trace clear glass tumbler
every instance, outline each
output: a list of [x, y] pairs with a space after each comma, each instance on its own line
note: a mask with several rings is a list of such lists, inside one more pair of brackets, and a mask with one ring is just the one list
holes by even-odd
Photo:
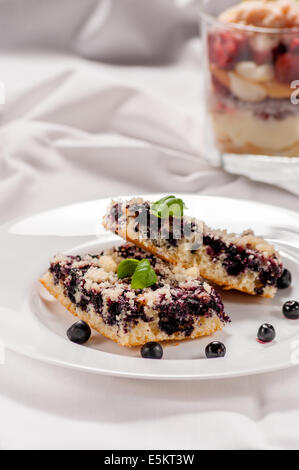
[[220, 13], [239, 2], [235, 0], [201, 0], [200, 13], [204, 60], [205, 90], [205, 109], [207, 124], [204, 128], [203, 139], [205, 156], [213, 164], [219, 166], [232, 173], [242, 174], [256, 180], [278, 185], [299, 194], [299, 30], [262, 28], [222, 22], [218, 19]]

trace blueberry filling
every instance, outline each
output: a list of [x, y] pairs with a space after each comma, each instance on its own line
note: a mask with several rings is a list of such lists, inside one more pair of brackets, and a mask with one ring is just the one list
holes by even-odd
[[177, 247], [178, 241], [184, 237], [189, 237], [195, 230], [195, 223], [187, 221], [183, 218], [174, 218], [173, 216], [169, 216], [169, 218], [165, 219], [157, 217], [150, 212], [150, 205], [146, 202], [142, 204], [136, 204], [129, 207], [129, 215], [135, 217], [136, 221], [134, 227], [134, 231], [140, 233], [144, 238], [151, 239], [153, 242], [161, 238], [167, 242], [169, 246]]
[[160, 329], [169, 335], [179, 332], [184, 333], [186, 337], [190, 336], [194, 329], [194, 315], [208, 318], [212, 316], [215, 310], [221, 320], [225, 322], [229, 322], [229, 318], [225, 315], [223, 305], [219, 295], [215, 292], [205, 298], [201, 295], [204, 289], [203, 288], [177, 289], [173, 290], [171, 294], [171, 301], [162, 298], [160, 305], [155, 308], [158, 312]]
[[62, 265], [59, 263], [51, 263], [49, 270], [53, 275], [55, 284], [59, 284], [57, 283], [61, 280], [63, 280], [69, 275], [72, 268], [72, 262], [77, 261], [81, 261], [81, 257], [79, 255], [75, 256], [68, 256], [68, 260], [69, 260], [66, 264]]
[[115, 203], [111, 209], [110, 214], [111, 219], [117, 224], [120, 216], [121, 216], [121, 204], [120, 206], [117, 202], [116, 205]]
[[49, 270], [53, 275], [54, 281], [55, 284], [59, 284], [58, 283], [63, 276], [61, 268], [61, 265], [58, 263], [54, 264], [51, 264]]
[[225, 250], [225, 244], [219, 239], [213, 239], [212, 237], [208, 236], [204, 236], [203, 239], [203, 244], [208, 246], [209, 247], [207, 251], [209, 255], [214, 257], [218, 255], [223, 251]]
[[115, 302], [110, 301], [108, 304], [108, 315], [106, 318], [106, 323], [112, 326], [116, 324], [117, 322], [117, 318], [122, 312], [122, 307], [119, 302], [113, 301]]
[[278, 262], [275, 256], [265, 258], [261, 253], [249, 248], [245, 249], [231, 244], [227, 245], [222, 240], [214, 238], [210, 236], [203, 236], [203, 245], [207, 247], [207, 253], [215, 262], [221, 255], [221, 262], [228, 274], [232, 276], [237, 276], [248, 269], [259, 273], [258, 279], [261, 285], [256, 288], [256, 293], [263, 293], [262, 289], [266, 286], [276, 286], [282, 272], [282, 266]]
[[90, 295], [90, 300], [97, 314], [101, 314], [102, 311], [103, 301], [101, 293], [93, 292], [91, 292]]
[[186, 316], [180, 312], [179, 306], [169, 306], [164, 309], [161, 307], [159, 315], [159, 326], [160, 330], [164, 332], [170, 336], [175, 333], [184, 333], [186, 337], [190, 336], [194, 329], [194, 319], [190, 315]]
[[153, 255], [149, 253], [146, 253], [140, 249], [132, 245], [123, 245], [117, 248], [117, 253], [125, 259], [128, 258], [132, 258], [140, 260], [147, 258], [150, 262], [151, 266], [154, 267], [156, 266], [157, 258]]
[[[103, 301], [102, 294], [93, 290], [87, 291], [84, 287], [85, 282], [84, 275], [91, 265], [81, 268], [71, 268], [71, 263], [68, 263], [64, 266], [57, 263], [50, 266], [50, 270], [54, 277], [56, 283], [62, 281], [64, 285], [64, 290], [65, 294], [71, 301], [75, 305], [85, 311], [88, 310], [88, 306], [92, 305], [98, 315], [101, 315], [105, 323], [112, 326], [118, 323], [118, 316], [122, 314], [122, 322], [125, 333], [141, 319], [145, 322], [153, 320], [144, 313], [144, 307], [135, 301], [133, 305], [125, 297], [126, 290], [123, 291], [121, 296], [115, 301], [108, 300], [108, 304], [107, 309], [108, 315], [103, 316]], [[132, 251], [132, 247], [128, 247], [127, 252]], [[80, 293], [77, 301], [76, 292]], [[120, 248], [119, 251], [127, 251]], [[142, 258], [140, 253], [140, 259]]]
[[144, 322], [148, 322], [152, 320], [152, 319], [146, 316], [144, 312], [144, 307], [136, 302], [135, 301], [133, 307], [131, 304], [125, 297], [125, 290], [117, 301], [108, 301], [108, 315], [104, 320], [108, 325], [113, 326], [118, 324], [118, 317], [122, 314], [122, 320], [124, 332], [127, 333], [133, 325], [137, 324], [139, 320], [143, 320]]
[[150, 289], [154, 291], [158, 290], [158, 289], [163, 287], [163, 283], [159, 282], [156, 283], [151, 286], [150, 285]]
[[76, 304], [76, 302], [75, 295], [78, 283], [78, 281], [75, 269], [71, 269], [69, 276], [69, 279], [67, 280], [66, 287], [66, 292], [71, 301]]

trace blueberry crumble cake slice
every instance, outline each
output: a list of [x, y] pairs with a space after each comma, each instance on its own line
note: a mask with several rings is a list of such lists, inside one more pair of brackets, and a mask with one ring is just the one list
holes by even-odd
[[255, 236], [253, 232], [249, 230], [239, 235], [209, 228], [205, 223], [183, 215], [176, 217], [171, 215], [165, 218], [156, 216], [152, 209], [154, 204], [141, 198], [135, 198], [128, 201], [111, 201], [103, 220], [104, 227], [145, 250], [168, 262], [185, 268], [198, 267], [201, 276], [227, 290], [234, 289], [253, 295], [257, 295], [270, 298], [274, 297], [277, 290], [277, 283], [282, 273], [282, 264], [278, 253], [273, 246], [262, 238]]
[[[40, 281], [54, 297], [73, 314], [77, 316], [103, 335], [124, 346], [133, 346], [142, 345], [149, 341], [180, 340], [208, 335], [222, 328], [229, 318], [226, 314], [219, 294], [206, 282], [202, 281], [196, 268], [183, 269], [169, 264], [131, 244], [127, 244], [104, 251], [100, 255], [73, 256], [57, 255], [51, 260], [49, 269]], [[155, 284], [143, 289], [132, 289], [129, 276], [119, 280], [118, 269], [121, 262], [128, 259], [133, 260], [149, 260], [157, 278]]]

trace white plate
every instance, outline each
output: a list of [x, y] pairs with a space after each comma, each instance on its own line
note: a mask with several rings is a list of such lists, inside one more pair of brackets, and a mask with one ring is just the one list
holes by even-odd
[[[238, 293], [222, 293], [226, 311], [233, 321], [221, 332], [211, 337], [164, 346], [164, 358], [160, 361], [141, 359], [138, 348], [129, 349], [121, 347], [94, 332], [90, 341], [85, 347], [74, 344], [66, 339], [66, 330], [75, 321], [74, 317], [49, 296], [36, 280], [47, 269], [49, 257], [58, 252], [75, 253], [95, 252], [119, 242], [119, 238], [104, 231], [101, 225], [101, 218], [110, 200], [104, 199], [63, 207], [8, 224], [0, 228], [1, 263], [0, 268], [0, 337], [5, 347], [36, 359], [59, 365], [101, 374], [148, 379], [207, 379], [239, 376], [270, 371], [289, 367], [299, 362], [299, 321], [288, 320], [282, 316], [282, 304], [289, 299], [299, 299], [299, 217], [295, 212], [256, 203], [231, 199], [185, 195], [179, 195], [187, 203], [188, 213], [205, 220], [213, 227], [227, 228], [233, 231], [241, 231], [249, 227], [275, 244], [281, 252], [284, 263], [293, 273], [293, 287], [279, 292], [274, 300], [261, 299]], [[277, 334], [276, 341], [267, 345], [261, 345], [255, 340], [258, 327], [265, 322], [274, 324]], [[219, 339], [225, 343], [227, 350], [226, 358], [207, 360], [204, 354], [205, 346], [213, 339]], [[156, 200], [163, 195], [146, 195], [147, 199]]]

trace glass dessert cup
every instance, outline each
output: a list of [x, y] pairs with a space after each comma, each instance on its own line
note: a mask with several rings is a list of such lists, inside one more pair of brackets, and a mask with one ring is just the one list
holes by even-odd
[[203, 138], [205, 154], [211, 163], [222, 167], [232, 173], [243, 174], [253, 179], [279, 185], [299, 194], [299, 35], [299, 29], [277, 29], [248, 26], [237, 23], [225, 23], [217, 18], [221, 13], [240, 2], [233, 0], [201, 0], [200, 13], [204, 60], [205, 113], [209, 126], [205, 126]]

